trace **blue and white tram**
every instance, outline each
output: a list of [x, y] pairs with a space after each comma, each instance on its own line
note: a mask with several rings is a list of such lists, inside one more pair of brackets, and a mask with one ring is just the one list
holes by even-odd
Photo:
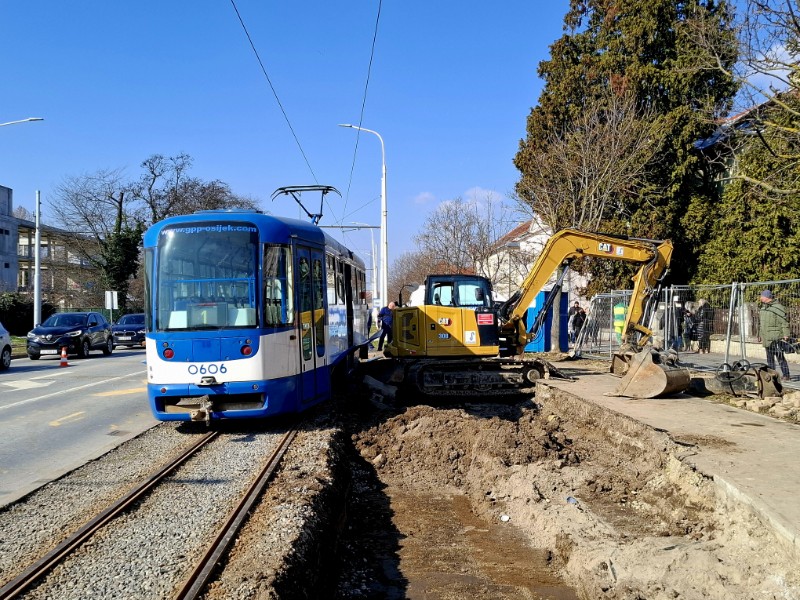
[[224, 210], [169, 218], [150, 227], [144, 234], [146, 286], [146, 353], [149, 403], [155, 417], [161, 420], [202, 420], [261, 417], [297, 412], [330, 398], [333, 370], [347, 368], [355, 358], [353, 348], [367, 342], [368, 313], [364, 262], [314, 224], [270, 216], [258, 212]]

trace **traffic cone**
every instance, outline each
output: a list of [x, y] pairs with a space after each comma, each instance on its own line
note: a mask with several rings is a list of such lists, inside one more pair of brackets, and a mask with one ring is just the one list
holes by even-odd
[[67, 349], [66, 347], [62, 347], [61, 358], [60, 363], [60, 367], [68, 367]]

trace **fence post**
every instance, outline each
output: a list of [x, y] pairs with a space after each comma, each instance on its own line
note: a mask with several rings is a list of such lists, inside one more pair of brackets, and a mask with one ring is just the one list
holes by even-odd
[[[731, 286], [731, 294], [729, 304], [728, 322], [727, 327], [724, 362], [727, 366], [729, 362], [731, 338], [732, 338], [733, 321], [736, 303], [736, 297], [738, 285], [735, 281]], [[740, 320], [739, 331], [741, 340], [742, 330], [742, 325]]]
[[737, 286], [739, 292], [737, 298], [739, 308], [740, 344], [740, 352], [742, 360], [747, 360], [747, 353], [744, 332], [745, 305], [744, 300], [745, 283], [738, 283]]

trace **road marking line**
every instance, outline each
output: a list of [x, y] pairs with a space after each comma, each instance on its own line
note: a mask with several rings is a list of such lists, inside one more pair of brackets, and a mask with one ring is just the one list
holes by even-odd
[[133, 388], [121, 390], [115, 390], [107, 392], [104, 392], [93, 394], [94, 397], [104, 397], [111, 396], [132, 394], [146, 392], [147, 388], [145, 387], [141, 387], [137, 388]]
[[21, 390], [32, 389], [36, 388], [45, 387], [55, 383], [53, 380], [41, 382], [37, 382], [30, 380], [15, 380], [13, 381], [6, 381], [2, 382], [3, 385], [8, 386], [17, 390]]
[[72, 421], [79, 420], [86, 413], [82, 411], [81, 412], [73, 413], [61, 418], [50, 422], [49, 425], [53, 427], [57, 427], [64, 423]]
[[98, 381], [68, 389], [16, 402], [8, 405], [0, 406], [0, 411], [37, 401], [57, 396], [62, 394], [92, 387], [106, 383], [116, 381], [134, 376], [141, 376], [141, 371], [135, 372], [102, 381]]

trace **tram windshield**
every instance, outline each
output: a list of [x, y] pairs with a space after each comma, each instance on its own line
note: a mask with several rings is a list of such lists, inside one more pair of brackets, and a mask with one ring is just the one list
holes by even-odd
[[256, 281], [258, 260], [258, 229], [249, 223], [203, 223], [169, 227], [160, 232], [157, 250], [157, 274], [153, 293], [155, 302], [156, 330], [165, 331], [257, 327], [259, 322]]

